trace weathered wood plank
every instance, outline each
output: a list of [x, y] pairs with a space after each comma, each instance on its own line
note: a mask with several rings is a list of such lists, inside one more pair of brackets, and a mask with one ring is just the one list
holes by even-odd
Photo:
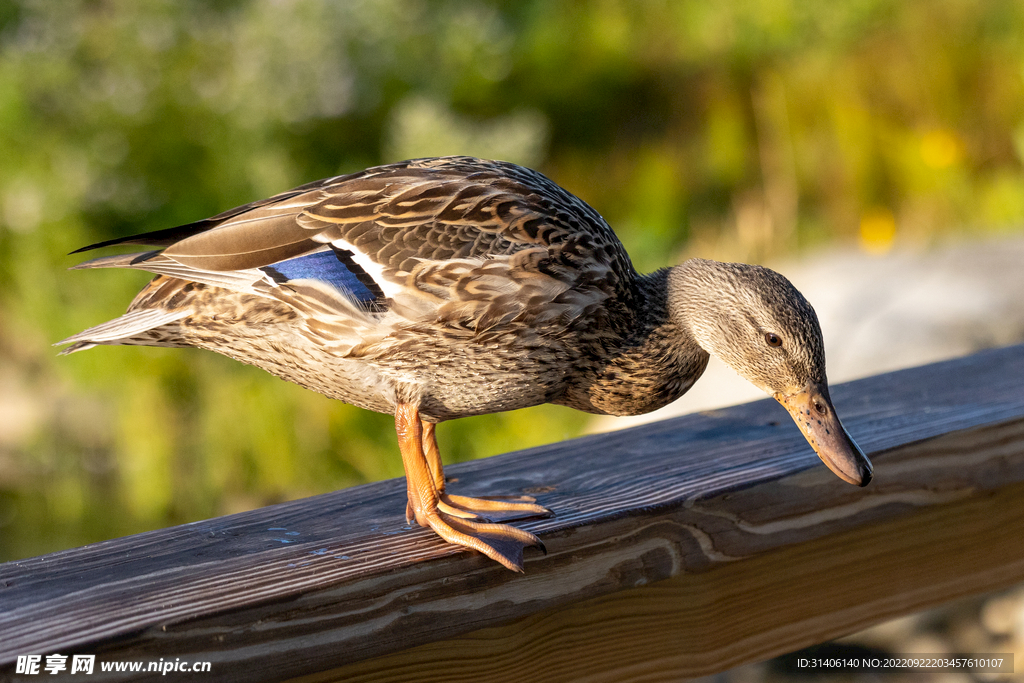
[[[1024, 580], [1024, 483], [967, 495], [947, 504], [927, 506], [911, 514], [721, 564], [712, 571], [678, 574], [667, 580], [590, 599], [568, 606], [548, 609], [505, 626], [494, 627], [296, 679], [289, 683], [514, 683], [534, 679], [552, 683], [675, 682], [766, 659], [856, 631], [867, 626], [971, 594], [995, 590]], [[951, 439], [940, 438], [915, 446], [925, 458], [965, 441], [973, 449], [973, 430]], [[1024, 441], [1024, 422], [1017, 422], [1006, 437]]]
[[[446, 546], [428, 531], [405, 526], [403, 482], [383, 482], [249, 512], [0, 565], [0, 666], [22, 653], [87, 652], [109, 659], [188, 657], [213, 661], [217, 680], [272, 680], [322, 671], [538, 615], [552, 615], [569, 605], [623, 599], [638, 591], [621, 591], [674, 577], [696, 581], [680, 595], [703, 592], [714, 580], [747, 567], [824, 543], [815, 561], [863, 564], [866, 558], [826, 545], [845, 534], [867, 533], [925, 514], [996, 499], [1024, 478], [1024, 346], [1011, 348], [837, 386], [832, 395], [848, 429], [876, 462], [876, 480], [864, 490], [837, 481], [817, 460], [781, 408], [767, 401], [453, 466], [454, 489], [480, 495], [531, 491], [558, 516], [521, 524], [544, 538], [550, 556], [528, 555], [525, 576], [515, 575], [475, 554]], [[882, 604], [855, 619], [822, 621], [840, 625], [835, 633], [805, 614], [791, 638], [776, 634], [771, 640], [799, 646], [809, 629], [825, 638], [890, 614]], [[1005, 564], [984, 571], [1020, 579], [1020, 570]], [[896, 552], [890, 534], [877, 537], [879, 553]], [[951, 597], [960, 584], [930, 595], [930, 601]], [[712, 668], [737, 663], [724, 649]], [[719, 630], [704, 611], [703, 630]], [[827, 605], [812, 594], [811, 605]]]

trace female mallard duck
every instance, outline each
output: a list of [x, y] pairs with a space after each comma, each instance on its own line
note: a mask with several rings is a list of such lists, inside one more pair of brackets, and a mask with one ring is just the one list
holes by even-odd
[[680, 397], [701, 376], [712, 353], [785, 406], [822, 460], [843, 480], [864, 487], [871, 479], [871, 464], [842, 426], [829, 400], [821, 332], [813, 308], [785, 277], [762, 267], [697, 259], [644, 276], [638, 275], [614, 232], [594, 209], [537, 172], [508, 163], [453, 157], [412, 160], [320, 181], [183, 226], [95, 244], [78, 251], [120, 244], [156, 245], [163, 249], [94, 259], [76, 268], [120, 267], [157, 273], [121, 317], [66, 339], [66, 354], [102, 343], [205, 348], [254, 365], [323, 395], [394, 416], [407, 480], [407, 519], [432, 528], [448, 542], [477, 549], [510, 569], [521, 571], [524, 546], [543, 546], [537, 536], [498, 521], [551, 514], [531, 498], [477, 499], [447, 493], [433, 425], [458, 417], [516, 409], [551, 402], [598, 414], [633, 415], [655, 410]]

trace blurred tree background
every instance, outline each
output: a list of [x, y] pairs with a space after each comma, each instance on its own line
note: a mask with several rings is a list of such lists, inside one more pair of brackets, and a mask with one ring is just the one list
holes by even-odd
[[[596, 207], [612, 223], [642, 271], [671, 264], [691, 255], [764, 262], [838, 243], [875, 253], [928, 244], [952, 234], [1020, 231], [1024, 212], [1024, 4], [973, 0], [852, 0], [815, 4], [791, 0], [507, 1], [355, 0], [347, 1], [0, 0], [0, 561], [309, 495], [402, 473], [391, 419], [334, 402], [222, 357], [200, 351], [105, 347], [58, 359], [51, 343], [121, 313], [148, 276], [124, 271], [65, 272], [79, 260], [67, 253], [90, 242], [186, 223], [315, 179], [411, 157], [457, 153], [502, 158], [537, 168]], [[587, 416], [551, 406], [457, 421], [440, 428], [442, 452], [455, 461], [575, 436], [585, 427]]]

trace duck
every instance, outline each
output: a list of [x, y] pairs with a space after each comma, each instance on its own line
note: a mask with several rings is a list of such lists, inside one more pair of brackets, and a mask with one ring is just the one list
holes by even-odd
[[512, 571], [523, 572], [524, 548], [546, 549], [539, 537], [507, 522], [555, 514], [529, 495], [477, 498], [449, 492], [435, 435], [438, 422], [552, 403], [595, 414], [636, 415], [659, 409], [683, 395], [703, 373], [712, 354], [774, 398], [786, 409], [821, 460], [843, 481], [865, 487], [872, 478], [872, 464], [840, 422], [829, 395], [822, 333], [812, 305], [782, 274], [760, 266], [696, 258], [641, 276], [618, 238], [596, 210], [537, 171], [507, 162], [455, 156], [408, 160], [321, 180], [185, 225], [91, 244], [73, 253], [121, 245], [142, 245], [150, 249], [93, 258], [72, 269], [128, 268], [155, 274], [121, 316], [58, 342], [64, 355], [100, 345], [195, 347], [221, 353], [331, 398], [393, 416], [407, 489], [406, 521], [430, 528], [449, 543], [479, 551]]

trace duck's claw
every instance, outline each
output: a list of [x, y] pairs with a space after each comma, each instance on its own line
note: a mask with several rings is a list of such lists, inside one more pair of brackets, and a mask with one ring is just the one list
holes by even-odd
[[511, 570], [523, 573], [523, 550], [527, 547], [539, 547], [546, 555], [546, 548], [537, 536], [529, 532], [509, 525], [477, 522], [452, 516], [439, 512], [425, 514], [427, 525], [448, 542], [477, 550]]
[[451, 494], [441, 494], [438, 505], [440, 511], [450, 516], [463, 519], [490, 522], [494, 523], [533, 517], [548, 517], [554, 514], [551, 510], [535, 503], [535, 498], [528, 496], [502, 496], [483, 498], [476, 498]]

